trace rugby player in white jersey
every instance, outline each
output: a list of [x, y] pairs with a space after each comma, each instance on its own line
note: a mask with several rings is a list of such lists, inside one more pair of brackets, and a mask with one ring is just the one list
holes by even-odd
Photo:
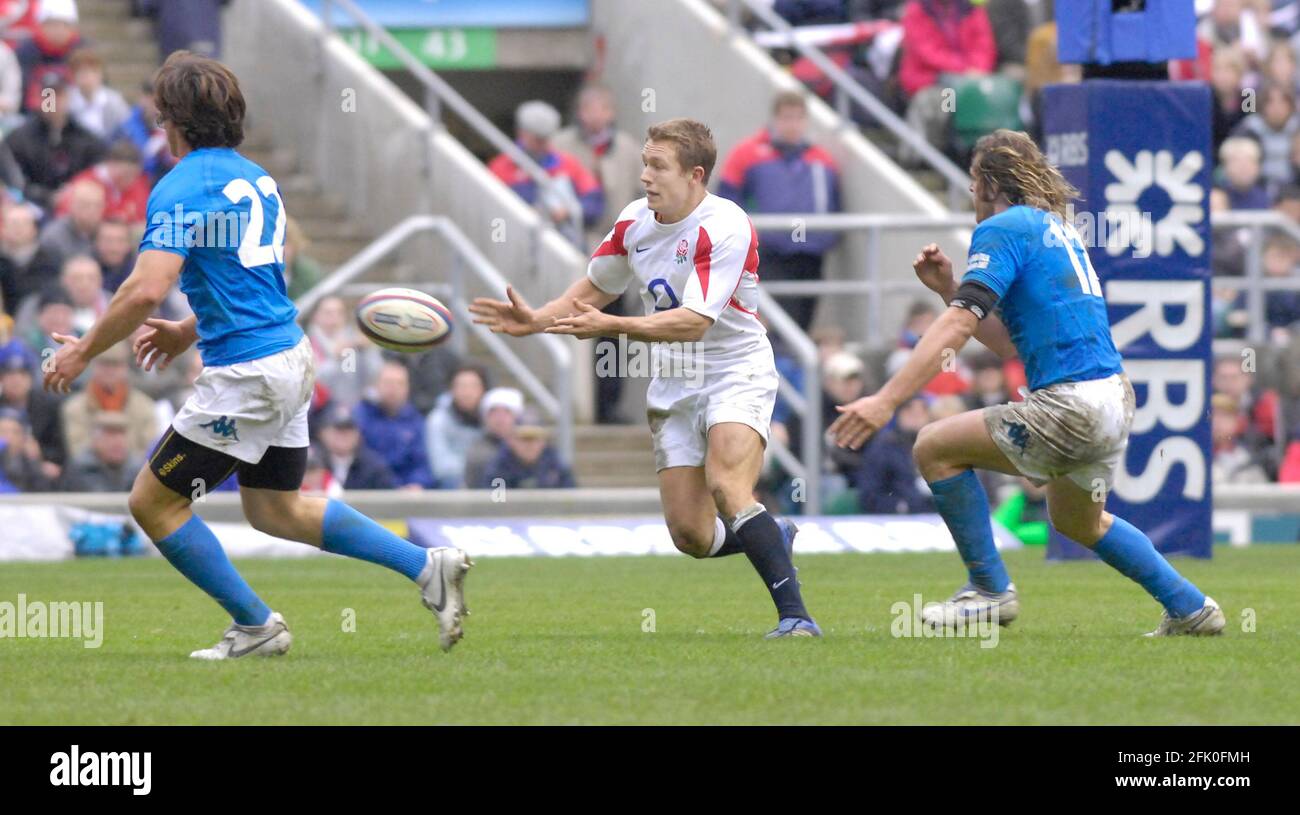
[[[699, 122], [679, 117], [650, 127], [642, 156], [645, 197], [627, 205], [591, 259], [586, 273], [558, 298], [535, 310], [510, 288], [505, 301], [477, 298], [471, 306], [475, 321], [512, 337], [545, 332], [587, 339], [618, 335], [656, 345], [647, 414], [652, 433], [665, 520], [675, 546], [698, 559], [744, 552], [765, 583], [777, 608], [779, 623], [767, 637], [820, 636], [820, 630], [804, 606], [791, 558], [795, 525], [773, 516], [755, 498], [754, 487], [761, 469], [778, 383], [772, 348], [757, 315], [758, 258], [756, 234], [746, 214], [732, 202], [709, 193], [706, 187], [716, 160], [716, 147], [708, 127]], [[631, 285], [638, 287], [646, 315], [620, 317], [601, 312]]]

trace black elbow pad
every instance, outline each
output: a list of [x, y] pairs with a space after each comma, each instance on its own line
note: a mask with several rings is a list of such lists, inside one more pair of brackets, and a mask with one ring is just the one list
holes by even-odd
[[979, 320], [983, 320], [992, 310], [999, 297], [992, 290], [982, 283], [975, 281], [963, 281], [949, 304], [953, 307], [963, 308], [972, 312]]

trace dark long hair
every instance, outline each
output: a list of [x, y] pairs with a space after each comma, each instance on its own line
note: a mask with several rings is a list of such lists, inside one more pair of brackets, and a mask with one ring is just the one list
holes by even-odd
[[185, 51], [178, 51], [171, 55], [157, 73], [153, 83], [155, 99], [161, 117], [178, 127], [189, 145], [195, 149], [206, 147], [236, 147], [243, 142], [246, 105], [238, 80], [230, 69], [218, 61]]

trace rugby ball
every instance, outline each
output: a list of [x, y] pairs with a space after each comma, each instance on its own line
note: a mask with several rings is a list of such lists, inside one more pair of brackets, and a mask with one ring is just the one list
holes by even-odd
[[385, 288], [365, 297], [357, 304], [356, 319], [362, 333], [381, 348], [410, 353], [425, 351], [446, 340], [451, 333], [453, 325], [450, 310], [434, 297], [418, 290], [402, 288]]

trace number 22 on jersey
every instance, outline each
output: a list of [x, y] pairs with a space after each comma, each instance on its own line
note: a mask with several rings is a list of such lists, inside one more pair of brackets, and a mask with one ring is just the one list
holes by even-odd
[[[257, 179], [256, 187], [245, 178], [235, 178], [224, 187], [223, 193], [231, 202], [237, 204], [246, 199], [250, 201], [250, 207], [248, 223], [240, 239], [238, 256], [242, 265], [249, 268], [283, 262], [287, 216], [284, 204], [275, 181], [267, 174]], [[264, 224], [264, 211], [263, 196], [274, 201], [277, 206], [275, 228], [270, 245], [261, 243]]]

